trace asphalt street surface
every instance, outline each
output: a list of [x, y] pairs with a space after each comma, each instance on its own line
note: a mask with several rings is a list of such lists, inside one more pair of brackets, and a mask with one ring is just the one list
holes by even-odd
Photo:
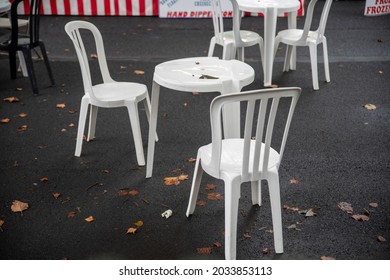
[[[194, 166], [188, 159], [196, 156], [198, 147], [210, 142], [209, 105], [217, 93], [194, 94], [161, 89], [157, 132], [160, 140], [156, 145], [153, 178], [145, 179], [145, 168], [137, 165], [128, 115], [125, 108], [99, 110], [96, 139], [90, 143], [84, 142], [81, 158], [74, 157], [75, 141], [78, 123], [78, 112], [83, 91], [81, 74], [72, 43], [64, 31], [64, 25], [71, 20], [86, 20], [95, 24], [100, 30], [104, 39], [109, 67], [113, 78], [119, 81], [132, 81], [146, 84], [150, 95], [154, 67], [164, 61], [185, 57], [206, 56], [213, 30], [211, 19], [160, 19], [156, 17], [82, 17], [44, 16], [41, 20], [41, 38], [45, 42], [56, 82], [51, 88], [44, 64], [36, 58], [35, 66], [40, 92], [38, 96], [33, 95], [28, 79], [19, 74], [16, 80], [10, 80], [7, 54], [0, 55], [0, 119], [10, 119], [0, 124], [0, 259], [148, 259], [224, 259], [224, 201], [207, 199], [209, 193], [218, 193], [223, 197], [223, 182], [204, 175], [199, 198], [206, 204], [197, 207], [192, 217], [185, 217]], [[390, 259], [390, 16], [363, 17], [365, 1], [333, 2], [326, 30], [330, 63], [331, 82], [326, 84], [322, 61], [322, 48], [318, 48], [320, 90], [313, 92], [308, 48], [298, 48], [297, 70], [283, 73], [284, 46], [277, 52], [272, 82], [280, 87], [297, 86], [303, 89], [293, 120], [280, 173], [284, 243], [284, 254], [274, 254], [268, 187], [263, 183], [263, 207], [251, 206], [249, 185], [243, 183], [239, 209], [237, 259], [266, 259], [317, 260], [324, 256], [342, 260]], [[246, 50], [246, 60], [256, 71], [255, 81], [243, 90], [263, 88], [263, 74], [257, 48]], [[257, 31], [263, 36], [263, 18], [245, 17], [241, 28]], [[139, 110], [145, 152], [147, 148], [148, 126], [144, 111]], [[179, 185], [164, 185], [164, 177], [188, 175]], [[30, 206], [21, 213], [12, 211], [11, 206], [16, 199]], [[287, 28], [286, 19], [278, 18], [277, 30]], [[349, 214], [338, 206], [342, 202], [349, 203], [352, 209]], [[173, 213], [169, 219], [160, 215], [170, 208]], [[352, 215], [365, 215], [366, 222], [355, 220]], [[312, 209], [316, 215], [306, 217], [303, 213]], [[92, 73], [98, 73], [97, 63], [93, 61]], [[374, 110], [365, 109], [366, 103], [376, 105]], [[17, 97], [19, 102], [9, 102], [9, 97]], [[304, 20], [299, 17], [297, 26], [302, 27]], [[135, 234], [127, 233], [129, 228], [136, 228]], [[84, 220], [91, 216], [95, 219], [91, 222]], [[136, 74], [134, 70], [142, 70], [144, 74]], [[65, 108], [57, 108], [57, 104], [64, 104]]]

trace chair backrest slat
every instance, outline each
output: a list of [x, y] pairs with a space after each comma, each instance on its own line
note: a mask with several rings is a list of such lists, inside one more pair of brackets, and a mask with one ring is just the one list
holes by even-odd
[[220, 0], [211, 0], [212, 14], [214, 33], [216, 39], [216, 43], [221, 44], [223, 43], [223, 32], [224, 32], [223, 15]]
[[[242, 168], [241, 175], [242, 181], [256, 181], [263, 178], [268, 169], [271, 146], [273, 148], [272, 141], [274, 132], [275, 122], [277, 118], [279, 105], [282, 99], [289, 99], [290, 103], [289, 110], [284, 121], [285, 125], [279, 151], [279, 156], [276, 168], [278, 168], [282, 158], [293, 113], [295, 109], [301, 90], [300, 88], [278, 88], [276, 89], [270, 89], [256, 90], [226, 95], [222, 95], [215, 98], [211, 105], [210, 110], [212, 137], [212, 153], [210, 166], [212, 175], [219, 175], [222, 146], [222, 133], [221, 116], [223, 105], [234, 102], [246, 102], [247, 104], [243, 141], [242, 162]], [[256, 115], [256, 133], [254, 140], [252, 136], [252, 132]]]

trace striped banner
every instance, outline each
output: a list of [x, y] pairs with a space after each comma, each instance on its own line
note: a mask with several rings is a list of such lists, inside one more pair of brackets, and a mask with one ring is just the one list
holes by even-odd
[[[158, 12], [159, 0], [42, 0], [41, 14], [46, 15], [68, 15], [91, 16], [158, 16]], [[30, 6], [29, 1], [25, 1], [24, 4], [19, 6], [19, 12], [23, 14], [27, 14]], [[9, 1], [13, 3], [13, 0]]]

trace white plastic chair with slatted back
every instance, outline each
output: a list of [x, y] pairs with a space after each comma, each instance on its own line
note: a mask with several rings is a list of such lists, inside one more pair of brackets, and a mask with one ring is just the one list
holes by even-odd
[[[98, 107], [110, 108], [119, 107], [127, 107], [130, 118], [138, 165], [143, 166], [145, 162], [138, 110], [138, 102], [143, 101], [148, 121], [150, 116], [150, 102], [147, 88], [144, 84], [129, 82], [118, 82], [113, 80], [109, 73], [101, 34], [94, 24], [84, 21], [73, 21], [65, 24], [65, 29], [74, 44], [81, 69], [85, 93], [82, 99], [79, 120], [79, 125], [77, 135], [75, 155], [79, 157], [81, 153], [85, 125], [88, 109], [90, 107], [89, 129], [88, 133], [87, 142], [95, 137], [95, 131]], [[98, 61], [103, 81], [103, 83], [93, 85], [92, 81], [87, 53], [79, 30], [85, 30], [89, 31], [93, 34], [95, 41]]]
[[223, 15], [221, 4], [221, 0], [211, 0], [213, 25], [214, 27], [214, 35], [211, 39], [208, 54], [209, 57], [213, 56], [215, 45], [217, 44], [223, 47], [222, 59], [234, 59], [236, 56], [236, 51], [238, 60], [244, 61], [244, 48], [259, 45], [261, 60], [263, 62], [263, 38], [258, 34], [252, 31], [240, 30], [241, 20], [241, 12], [236, 1], [237, 0], [230, 0], [233, 7], [233, 30], [224, 32]]
[[321, 16], [317, 30], [311, 31], [312, 20], [313, 18], [314, 8], [318, 0], [311, 0], [308, 6], [304, 27], [303, 29], [289, 29], [280, 31], [275, 39], [275, 55], [280, 43], [283, 43], [287, 45], [286, 56], [285, 58], [283, 71], [285, 72], [290, 70], [290, 60], [293, 46], [309, 46], [313, 86], [314, 90], [318, 90], [319, 88], [318, 80], [317, 57], [317, 45], [322, 43], [323, 47], [323, 52], [325, 75], [326, 81], [330, 83], [329, 63], [328, 59], [327, 42], [326, 38], [324, 34], [329, 13], [333, 0], [326, 0], [322, 11]]
[[[279, 176], [278, 171], [283, 155], [294, 110], [301, 92], [301, 88], [278, 88], [272, 89], [257, 90], [219, 96], [214, 99], [210, 108], [212, 143], [201, 147], [198, 151], [188, 208], [186, 213], [187, 217], [193, 214], [195, 208], [203, 172], [224, 181], [225, 189], [225, 259], [236, 259], [237, 221], [241, 184], [245, 182], [251, 182], [252, 200], [253, 205], [261, 205], [261, 180], [268, 181], [272, 214], [275, 249], [276, 253], [283, 253], [283, 244]], [[244, 133], [244, 138], [222, 139], [221, 110], [227, 104], [235, 102], [245, 102], [247, 106]], [[276, 118], [279, 125], [283, 120], [284, 131], [280, 140], [279, 151], [275, 150], [271, 144], [274, 128]], [[289, 107], [288, 111], [282, 112], [278, 108], [283, 101], [283, 108]]]

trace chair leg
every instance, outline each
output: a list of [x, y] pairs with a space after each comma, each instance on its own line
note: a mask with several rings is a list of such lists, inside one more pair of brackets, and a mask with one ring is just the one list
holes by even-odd
[[80, 111], [79, 116], [78, 130], [77, 134], [76, 143], [75, 156], [80, 157], [82, 149], [83, 139], [85, 126], [88, 110], [89, 102], [88, 98], [83, 97], [81, 103]]
[[262, 198], [261, 189], [261, 180], [257, 181], [252, 181], [251, 184], [252, 203], [252, 205], [256, 205], [256, 204], [260, 206], [262, 205], [262, 201], [261, 196]]
[[216, 41], [215, 37], [212, 37], [210, 41], [210, 43], [208, 53], [208, 57], [212, 57], [213, 55], [216, 42]]
[[330, 82], [330, 78], [329, 63], [327, 47], [327, 41], [325, 37], [323, 37], [323, 43], [322, 41], [323, 47], [323, 52], [325, 73], [325, 77], [327, 82]]
[[237, 229], [238, 207], [239, 206], [240, 190], [241, 186], [239, 181], [232, 179], [234, 180], [226, 180], [225, 183], [225, 259], [230, 260], [236, 260], [236, 251]]
[[31, 54], [31, 49], [25, 48], [22, 49], [22, 50], [24, 58], [25, 58], [26, 66], [27, 66], [28, 76], [29, 76], [32, 88], [34, 94], [38, 94], [39, 93], [37, 83], [34, 69], [33, 62]]
[[44, 43], [40, 41], [39, 44], [42, 56], [43, 56], [48, 73], [51, 83], [51, 85], [55, 85], [54, 77], [53, 76], [49, 61], [45, 47]]
[[284, 62], [284, 66], [283, 70], [284, 72], [288, 72], [290, 69], [291, 53], [292, 55], [293, 46], [289, 45], [286, 45], [286, 53]]
[[186, 216], [188, 217], [193, 214], [194, 210], [195, 210], [196, 204], [197, 199], [200, 186], [203, 173], [203, 170], [201, 166], [199, 152], [198, 154], [195, 165], [193, 181], [192, 182], [190, 197], [188, 207], [187, 206]]
[[264, 64], [263, 66], [264, 62], [264, 46], [263, 41], [262, 39], [259, 43], [260, 54], [261, 58], [261, 63], [263, 70], [264, 68]]
[[279, 176], [277, 171], [272, 171], [274, 172], [269, 172], [268, 184], [269, 188], [271, 207], [273, 227], [275, 252], [278, 253], [283, 253], [284, 249], [283, 248], [283, 238], [282, 227], [281, 208], [280, 189], [279, 180]]
[[[144, 106], [145, 110], [145, 111], [149, 125], [150, 125], [150, 121], [151, 107], [150, 101], [148, 97], [146, 97], [143, 101]], [[157, 143], [158, 141], [158, 136], [156, 131], [155, 140]]]
[[95, 138], [96, 124], [98, 109], [98, 107], [91, 104], [90, 110], [89, 125], [88, 132], [87, 141], [93, 140]]
[[16, 79], [17, 75], [16, 57], [16, 51], [9, 51], [9, 57], [10, 69], [10, 73], [11, 79]]
[[144, 166], [145, 164], [145, 160], [143, 146], [139, 119], [137, 103], [135, 102], [130, 102], [127, 106], [129, 114], [130, 120], [133, 136], [135, 146], [137, 161], [139, 166]]
[[237, 59], [240, 61], [244, 62], [245, 58], [245, 48], [243, 47], [238, 48], [236, 49], [237, 55]]
[[313, 85], [313, 89], [315, 90], [319, 90], [318, 78], [317, 61], [317, 45], [315, 44], [310, 44], [309, 46], [310, 54], [311, 66]]

